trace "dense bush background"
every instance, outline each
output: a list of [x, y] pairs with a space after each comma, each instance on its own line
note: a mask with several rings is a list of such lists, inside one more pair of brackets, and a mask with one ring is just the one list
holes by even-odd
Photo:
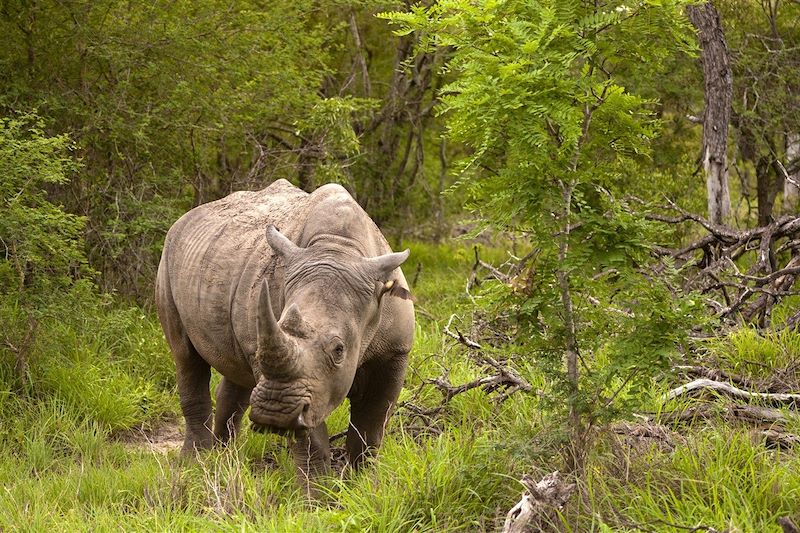
[[[704, 235], [700, 226], [665, 224], [657, 215], [668, 201], [702, 216], [707, 200], [701, 157], [704, 81], [698, 40], [682, 0], [627, 2], [447, 0], [412, 2], [345, 0], [154, 2], [11, 0], [0, 3], [0, 380], [0, 530], [222, 529], [424, 531], [497, 529], [522, 490], [518, 478], [567, 468], [580, 488], [553, 521], [563, 531], [664, 530], [697, 526], [734, 531], [777, 531], [781, 515], [799, 519], [800, 471], [796, 450], [768, 448], [751, 425], [729, 420], [724, 398], [710, 397], [707, 407], [719, 416], [690, 423], [658, 424], [656, 415], [696, 407], [694, 400], [664, 400], [663, 394], [681, 380], [675, 367], [706, 364], [742, 376], [752, 384], [778, 384], [783, 392], [798, 392], [800, 336], [791, 326], [798, 297], [784, 297], [765, 319], [723, 321], [686, 282], [694, 274], [681, 264], [662, 264], [654, 251], [684, 245]], [[380, 458], [356, 475], [337, 468], [317, 502], [304, 502], [280, 438], [244, 432], [237, 444], [187, 462], [172, 447], [148, 443], [181, 432], [174, 368], [152, 308], [152, 286], [165, 232], [184, 211], [237, 190], [260, 188], [282, 177], [309, 191], [326, 182], [342, 182], [396, 246], [412, 247], [405, 271], [417, 299], [417, 337], [406, 387]], [[800, 167], [800, 3], [785, 0], [715, 1], [730, 58], [733, 88], [727, 152], [732, 211], [725, 227], [743, 231], [796, 213]], [[483, 351], [531, 384], [503, 401], [478, 386], [443, 402], [442, 383], [458, 386], [492, 372], [443, 330], [448, 326], [480, 341]], [[794, 259], [798, 246], [791, 243], [769, 255], [775, 265]], [[347, 426], [345, 405], [331, 416], [332, 435]], [[800, 430], [789, 406], [781, 430], [793, 436]], [[754, 264], [751, 254], [735, 259], [742, 273]]]

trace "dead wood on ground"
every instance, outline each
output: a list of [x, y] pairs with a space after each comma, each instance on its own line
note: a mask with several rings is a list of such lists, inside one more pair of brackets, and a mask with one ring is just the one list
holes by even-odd
[[449, 383], [446, 375], [427, 381], [443, 392], [445, 402], [449, 401], [454, 395], [476, 388], [481, 388], [488, 394], [497, 393], [494, 398], [497, 403], [501, 403], [517, 391], [531, 392], [532, 386], [505, 362], [499, 361], [485, 353], [481, 344], [462, 334], [458, 329], [452, 325], [456, 315], [452, 315], [443, 331], [448, 336], [456, 340], [461, 344], [469, 348], [468, 355], [471, 360], [492, 374], [455, 387]]
[[791, 449], [800, 444], [800, 436], [796, 435], [785, 430], [787, 425], [800, 423], [800, 415], [791, 411], [774, 408], [749, 405], [731, 404], [722, 406], [711, 403], [701, 403], [682, 410], [662, 413], [655, 417], [659, 425], [666, 425], [674, 427], [691, 426], [701, 421], [723, 421], [727, 423], [749, 426], [752, 439], [768, 448]]
[[[421, 384], [408, 400], [398, 403], [397, 412], [407, 420], [404, 429], [414, 435], [427, 434], [440, 434], [443, 430], [440, 417], [454, 397], [474, 389], [479, 389], [491, 397], [496, 404], [501, 404], [516, 392], [532, 392], [532, 386], [510, 366], [510, 362], [497, 359], [487, 354], [482, 344], [462, 333], [454, 323], [457, 315], [452, 315], [443, 330], [444, 335], [453, 339], [459, 344], [467, 348], [466, 352], [468, 359], [479, 367], [486, 374], [464, 383], [455, 384], [450, 381], [449, 371], [445, 370], [440, 376], [423, 380]], [[425, 389], [432, 386], [441, 393], [441, 399], [438, 404], [431, 406], [419, 405], [419, 398]], [[340, 438], [343, 434], [331, 438]]]
[[784, 405], [796, 407], [800, 401], [800, 394], [778, 393], [752, 392], [741, 389], [731, 384], [709, 379], [701, 378], [675, 388], [668, 392], [665, 396], [665, 400], [670, 400], [686, 394], [694, 395], [712, 391], [727, 396], [738, 399], [750, 401], [756, 400], [774, 405]]
[[[793, 289], [800, 270], [800, 217], [786, 215], [767, 225], [749, 229], [739, 230], [712, 222], [703, 217], [687, 211], [672, 202], [662, 208], [677, 215], [647, 214], [648, 219], [669, 224], [694, 223], [702, 229], [703, 235], [694, 241], [678, 249], [656, 248], [656, 255], [689, 270], [682, 288], [683, 292], [698, 291], [704, 295], [706, 303], [720, 319], [733, 322], [755, 323], [761, 327], [767, 327], [770, 323], [772, 309], [781, 298], [800, 293]], [[793, 327], [800, 322], [800, 313], [790, 321]], [[751, 264], [744, 272], [739, 267], [745, 264]], [[749, 255], [753, 258], [748, 261], [742, 259]]]
[[536, 481], [526, 474], [521, 481], [525, 488], [519, 502], [508, 512], [502, 531], [504, 533], [514, 533], [546, 531], [558, 522], [558, 512], [568, 500], [576, 488], [576, 484], [565, 478], [557, 470]]

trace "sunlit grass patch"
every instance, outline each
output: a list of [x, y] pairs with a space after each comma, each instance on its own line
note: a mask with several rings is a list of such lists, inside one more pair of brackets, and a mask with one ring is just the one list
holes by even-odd
[[[533, 357], [512, 344], [487, 343], [482, 352], [504, 360], [531, 384], [531, 392], [517, 392], [503, 402], [479, 388], [455, 395], [428, 423], [416, 417], [404, 402], [426, 409], [442, 404], [443, 394], [429, 381], [440, 377], [456, 387], [492, 372], [476, 362], [472, 351], [442, 332], [453, 313], [452, 327], [469, 336], [475, 315], [472, 299], [481, 300], [481, 289], [465, 292], [475, 255], [470, 245], [411, 244], [413, 255], [404, 269], [410, 282], [414, 281], [416, 260], [422, 265], [411, 288], [418, 301], [416, 336], [405, 387], [379, 454], [356, 473], [336, 464], [331, 476], [320, 480], [322, 497], [309, 502], [296, 479], [295, 468], [285, 438], [252, 432], [246, 419], [240, 437], [231, 445], [182, 459], [174, 447], [165, 453], [131, 440], [128, 427], [145, 434], [165, 419], [179, 418], [173, 365], [157, 320], [135, 308], [120, 309], [104, 304], [91, 305], [60, 321], [54, 314], [40, 318], [41, 335], [30, 363], [28, 388], [19, 391], [14, 377], [12, 353], [3, 352], [0, 364], [0, 483], [5, 489], [0, 501], [0, 529], [41, 531], [151, 531], [174, 530], [209, 531], [489, 531], [497, 529], [523, 489], [518, 480], [525, 472], [537, 477], [562, 466], [559, 448], [569, 436], [564, 420], [546, 399], [553, 385]], [[775, 518], [792, 513], [792, 502], [800, 501], [797, 452], [770, 450], [743, 425], [730, 425], [724, 416], [727, 399], [711, 395], [703, 401], [719, 410], [719, 416], [692, 423], [672, 423], [664, 430], [675, 437], [669, 447], [641, 439], [632, 446], [622, 437], [610, 439], [606, 428], [597, 429], [596, 447], [589, 460], [584, 503], [571, 502], [565, 511], [566, 531], [636, 531], [639, 523], [658, 531], [671, 529], [663, 523], [693, 526], [700, 524], [736, 531], [777, 531]], [[702, 360], [726, 363], [728, 369], [756, 379], [768, 380], [772, 368], [790, 368], [800, 346], [797, 334], [786, 332], [764, 335], [745, 328], [706, 345]], [[678, 382], [667, 373], [636, 393], [641, 414], [651, 415], [693, 407], [698, 400], [684, 397], [665, 403], [664, 394]], [[347, 401], [327, 419], [331, 435], [345, 430], [350, 420]], [[501, 263], [506, 251], [481, 248], [481, 258]], [[25, 315], [2, 317], [24, 328]], [[798, 433], [800, 423], [788, 422], [783, 430]], [[335, 440], [335, 454], [341, 454], [345, 439]], [[614, 377], [608, 387], [616, 389], [622, 382]]]
[[415, 437], [400, 428], [384, 446], [378, 459], [361, 472], [349, 478], [334, 480], [328, 493], [335, 502], [347, 531], [427, 531], [493, 529], [496, 505], [509, 493], [505, 476], [507, 456], [494, 448], [491, 437], [477, 429], [466, 426], [456, 426], [449, 433], [437, 436]]
[[800, 361], [800, 333], [787, 329], [779, 331], [758, 331], [752, 328], [744, 327], [735, 330], [723, 337], [710, 340], [705, 343], [711, 356], [734, 371], [758, 377], [768, 377], [778, 370], [798, 365]]
[[800, 463], [797, 457], [768, 449], [752, 439], [749, 433], [738, 428], [716, 426], [688, 432], [685, 443], [679, 443], [671, 453], [654, 446], [648, 451], [629, 456], [625, 476], [620, 475], [610, 456], [594, 461], [587, 481], [595, 518], [613, 525], [651, 527], [657, 530], [669, 529], [668, 524], [693, 527], [700, 524], [722, 530], [745, 531], [780, 531], [776, 518], [797, 513], [796, 503], [800, 497]]

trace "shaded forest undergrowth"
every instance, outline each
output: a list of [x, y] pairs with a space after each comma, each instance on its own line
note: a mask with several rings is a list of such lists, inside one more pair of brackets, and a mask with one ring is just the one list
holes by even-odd
[[[324, 482], [321, 500], [309, 504], [296, 485], [292, 461], [280, 438], [244, 430], [236, 444], [187, 461], [179, 458], [180, 427], [173, 365], [153, 314], [134, 308], [124, 308], [78, 284], [64, 300], [37, 307], [36, 313], [7, 299], [2, 302], [0, 361], [0, 527], [11, 530], [110, 530], [239, 529], [355, 531], [495, 530], [501, 528], [509, 510], [520, 498], [523, 474], [534, 480], [563, 467], [559, 449], [569, 434], [547, 399], [553, 384], [533, 363], [503, 344], [502, 331], [473, 311], [482, 289], [474, 284], [475, 252], [466, 244], [443, 246], [415, 244], [406, 271], [417, 299], [417, 338], [405, 389], [378, 459], [355, 475], [340, 466]], [[780, 531], [779, 518], [799, 519], [796, 503], [800, 498], [800, 459], [794, 449], [800, 429], [795, 400], [769, 397], [742, 399], [718, 392], [667, 395], [669, 391], [698, 377], [731, 384], [740, 389], [774, 394], [800, 391], [800, 335], [788, 329], [771, 334], [736, 328], [724, 336], [695, 340], [674, 371], [660, 376], [644, 391], [645, 405], [625, 421], [594, 427], [585, 480], [560, 512], [550, 514], [555, 526], [566, 531], [663, 531], [697, 527], [707, 531]], [[335, 450], [344, 445], [336, 434], [347, 427], [346, 404], [328, 419]], [[772, 310], [775, 329], [791, 318], [792, 296]], [[509, 257], [501, 250], [481, 250], [481, 260], [497, 266]]]

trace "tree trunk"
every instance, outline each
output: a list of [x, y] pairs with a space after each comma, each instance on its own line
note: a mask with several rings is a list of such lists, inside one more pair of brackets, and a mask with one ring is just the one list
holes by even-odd
[[688, 6], [687, 11], [689, 18], [698, 31], [705, 82], [704, 98], [705, 106], [703, 124], [703, 143], [702, 156], [707, 184], [709, 219], [716, 223], [721, 223], [729, 216], [731, 207], [728, 180], [727, 157], [727, 141], [728, 127], [731, 116], [732, 90], [732, 76], [729, 53], [717, 11], [710, 1], [700, 5]]
[[[580, 407], [580, 377], [578, 364], [579, 352], [576, 321], [572, 301], [569, 271], [563, 266], [556, 271], [556, 276], [560, 291], [565, 330], [565, 355], [567, 371], [567, 381], [571, 389], [569, 399], [569, 416], [571, 431], [571, 443], [565, 451], [566, 472], [573, 474], [578, 478], [582, 478], [585, 470], [586, 446], [585, 438], [586, 432]], [[563, 206], [563, 224], [560, 237], [558, 258], [561, 265], [565, 265], [568, 255], [570, 231], [571, 205], [574, 189], [574, 183], [568, 184], [561, 183]]]
[[297, 163], [298, 169], [298, 184], [300, 188], [307, 192], [313, 192], [315, 188], [314, 169], [316, 158], [313, 153], [313, 147], [309, 141], [303, 139], [300, 144]]
[[787, 135], [786, 144], [786, 157], [787, 163], [786, 167], [789, 179], [785, 180], [784, 185], [784, 199], [783, 203], [784, 211], [791, 214], [796, 212], [800, 198], [800, 134], [796, 133]]
[[772, 214], [775, 197], [778, 189], [771, 171], [772, 167], [769, 157], [763, 155], [755, 162], [757, 195], [758, 226], [768, 226], [772, 221]]

